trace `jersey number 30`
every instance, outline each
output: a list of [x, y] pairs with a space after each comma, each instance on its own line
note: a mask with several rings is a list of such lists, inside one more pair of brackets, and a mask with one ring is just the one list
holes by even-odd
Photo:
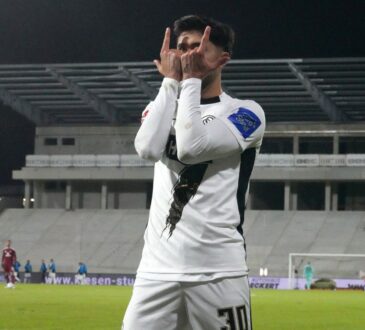
[[[225, 317], [226, 321], [226, 323], [229, 327], [225, 326], [220, 328], [220, 330], [249, 330], [248, 325], [246, 306], [242, 305], [243, 306], [230, 307], [228, 308], [218, 309], [218, 316], [221, 317]], [[236, 325], [237, 323], [238, 327]]]

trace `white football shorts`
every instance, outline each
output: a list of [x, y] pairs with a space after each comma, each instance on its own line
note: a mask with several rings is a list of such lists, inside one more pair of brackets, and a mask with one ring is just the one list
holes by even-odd
[[159, 281], [137, 278], [134, 287], [132, 296], [123, 320], [122, 330], [229, 330], [252, 330], [250, 300], [250, 290], [247, 275], [229, 278], [222, 278], [206, 282], [185, 282]]

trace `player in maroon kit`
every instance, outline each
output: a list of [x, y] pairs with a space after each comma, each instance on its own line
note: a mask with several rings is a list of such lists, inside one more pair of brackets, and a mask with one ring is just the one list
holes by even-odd
[[1, 262], [5, 277], [7, 283], [6, 288], [15, 288], [14, 284], [15, 282], [15, 278], [13, 269], [13, 265], [16, 261], [16, 254], [15, 250], [11, 248], [11, 240], [6, 240], [5, 243], [5, 247], [2, 251], [2, 260]]

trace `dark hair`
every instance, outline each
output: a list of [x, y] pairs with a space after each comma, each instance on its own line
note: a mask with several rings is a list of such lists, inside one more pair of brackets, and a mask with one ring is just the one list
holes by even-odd
[[221, 47], [225, 51], [232, 55], [232, 53], [234, 42], [234, 32], [232, 28], [226, 24], [222, 23], [211, 18], [205, 17], [200, 17], [196, 15], [189, 15], [180, 18], [174, 22], [174, 33], [178, 38], [181, 33], [188, 31], [198, 31], [203, 34], [205, 29], [208, 24], [211, 28], [210, 41], [215, 45]]

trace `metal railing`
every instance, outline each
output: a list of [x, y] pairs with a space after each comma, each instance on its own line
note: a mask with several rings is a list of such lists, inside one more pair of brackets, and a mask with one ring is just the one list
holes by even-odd
[[[85, 167], [152, 167], [154, 163], [142, 159], [137, 155], [129, 155], [26, 155], [26, 167], [78, 167], [76, 168]], [[365, 167], [365, 154], [344, 154], [338, 155], [316, 154], [260, 154], [256, 161], [255, 166], [260, 167]]]

